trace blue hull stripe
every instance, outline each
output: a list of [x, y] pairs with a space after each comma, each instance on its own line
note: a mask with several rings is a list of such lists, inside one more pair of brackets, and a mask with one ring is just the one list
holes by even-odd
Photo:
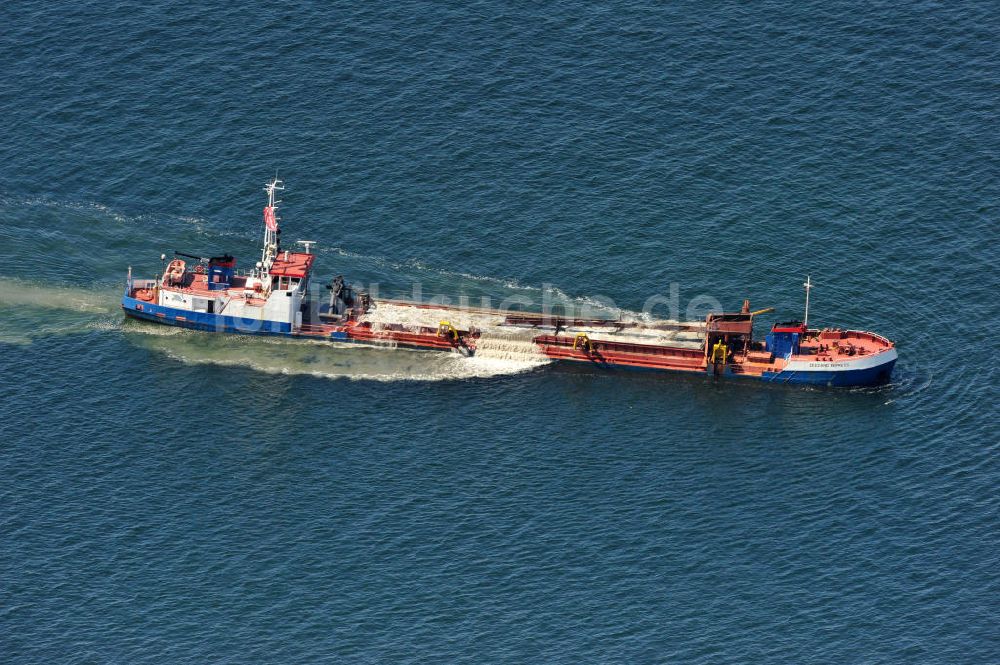
[[816, 371], [766, 372], [761, 376], [761, 380], [777, 383], [805, 385], [836, 386], [840, 387], [877, 385], [888, 382], [896, 360], [894, 359], [881, 365], [863, 369], [839, 371]]
[[165, 307], [128, 297], [123, 297], [122, 306], [128, 315], [170, 325], [212, 332], [221, 332], [245, 334], [291, 335], [291, 324], [279, 322], [250, 319]]

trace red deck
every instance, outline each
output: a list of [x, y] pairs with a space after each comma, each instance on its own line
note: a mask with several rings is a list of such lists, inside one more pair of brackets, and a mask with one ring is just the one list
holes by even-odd
[[345, 333], [351, 341], [374, 343], [390, 343], [415, 348], [420, 348], [446, 351], [464, 347], [464, 342], [455, 340], [450, 336], [441, 336], [436, 330], [428, 329], [419, 332], [401, 329], [396, 330], [392, 329], [373, 330], [369, 324], [359, 324], [350, 322], [344, 325], [328, 324], [304, 324], [300, 329], [300, 334], [312, 337], [329, 337], [331, 333], [340, 332]]
[[895, 346], [891, 341], [879, 335], [870, 332], [832, 329], [819, 331], [811, 330], [803, 339], [800, 346], [800, 354], [793, 356], [793, 360], [801, 359], [835, 361], [844, 360], [881, 352]]
[[291, 252], [280, 252], [274, 260], [269, 271], [272, 276], [280, 276], [296, 278], [304, 278], [309, 272], [315, 259], [315, 254]]
[[705, 359], [703, 350], [654, 345], [602, 341], [596, 340], [578, 343], [573, 338], [564, 336], [543, 335], [534, 339], [547, 356], [554, 359], [573, 360], [603, 364], [685, 371], [702, 371], [705, 367]]
[[[220, 295], [225, 295], [230, 298], [240, 298], [252, 305], [261, 306], [266, 302], [265, 298], [252, 296], [248, 298], [245, 294], [246, 276], [234, 276], [228, 289], [213, 290], [209, 288], [208, 275], [200, 273], [187, 272], [177, 281], [168, 285], [164, 279], [165, 285], [157, 288], [167, 291], [196, 295], [202, 297], [214, 297]], [[154, 288], [135, 288], [132, 294], [135, 298], [148, 302], [153, 302], [156, 297]]]

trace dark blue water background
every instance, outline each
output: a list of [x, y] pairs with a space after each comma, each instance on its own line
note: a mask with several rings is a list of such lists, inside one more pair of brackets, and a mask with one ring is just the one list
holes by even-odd
[[[993, 3], [806, 2], [795, 3], [242, 3], [9, 3], [0, 10], [0, 475], [0, 648], [5, 662], [394, 662], [987, 663], [1000, 661], [996, 306], [1000, 145], [1000, 14]], [[676, 284], [682, 305], [703, 294], [737, 308], [745, 296], [787, 318], [801, 314], [803, 276], [814, 279], [812, 322], [873, 329], [898, 341], [901, 357], [892, 385], [870, 391], [795, 390], [685, 378], [611, 375], [589, 370], [484, 371], [453, 357], [218, 338], [123, 322], [116, 303], [127, 266], [152, 275], [161, 251], [230, 252], [250, 261], [260, 228], [261, 184], [277, 170], [288, 184], [283, 210], [286, 234], [319, 240], [319, 272], [407, 293], [540, 298], [546, 285], [576, 305], [607, 298], [630, 311]]]

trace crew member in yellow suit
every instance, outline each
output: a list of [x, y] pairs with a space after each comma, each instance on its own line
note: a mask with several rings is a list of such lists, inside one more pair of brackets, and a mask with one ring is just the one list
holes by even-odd
[[728, 355], [728, 348], [721, 339], [712, 347], [711, 361], [714, 363], [725, 363]]

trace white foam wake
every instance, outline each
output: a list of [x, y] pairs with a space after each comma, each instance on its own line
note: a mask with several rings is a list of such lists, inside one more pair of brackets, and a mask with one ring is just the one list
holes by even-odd
[[[465, 356], [457, 353], [386, 349], [332, 342], [206, 334], [141, 322], [131, 322], [125, 329], [135, 344], [179, 362], [195, 365], [214, 365], [245, 368], [270, 374], [305, 375], [334, 379], [381, 381], [451, 381], [511, 375], [529, 371], [547, 363], [544, 358], [527, 361], [509, 358]], [[163, 329], [173, 331], [169, 334], [160, 334]]]

